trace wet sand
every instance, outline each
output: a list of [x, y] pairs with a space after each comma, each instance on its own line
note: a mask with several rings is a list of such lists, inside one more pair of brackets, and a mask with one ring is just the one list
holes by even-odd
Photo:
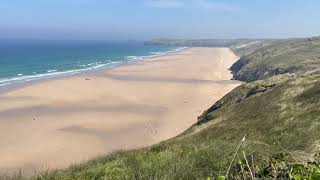
[[41, 169], [64, 168], [74, 163], [78, 163], [113, 151], [136, 148], [151, 145], [175, 136], [184, 131], [197, 121], [197, 117], [204, 111], [227, 93], [240, 84], [239, 82], [230, 80], [232, 76], [228, 68], [238, 59], [231, 50], [224, 48], [190, 48], [174, 54], [154, 58], [109, 70], [92, 73], [87, 73], [65, 78], [43, 81], [0, 93], [0, 173], [9, 173], [21, 169], [26, 173]]

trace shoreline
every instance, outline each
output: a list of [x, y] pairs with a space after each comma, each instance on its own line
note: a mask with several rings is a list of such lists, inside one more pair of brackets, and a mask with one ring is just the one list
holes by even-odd
[[[80, 75], [93, 73], [97, 73], [111, 70], [119, 67], [137, 63], [145, 61], [149, 61], [153, 59], [153, 58], [157, 58], [162, 56], [166, 56], [173, 55], [177, 53], [181, 52], [190, 48], [191, 47], [177, 47], [173, 50], [165, 51], [161, 52], [157, 52], [160, 54], [157, 54], [145, 56], [138, 57], [139, 60], [134, 60], [121, 63], [111, 66], [107, 66], [97, 67], [99, 68], [92, 67], [88, 69], [77, 69], [65, 71], [60, 71], [56, 72], [62, 74], [44, 76], [37, 79], [33, 79], [25, 81], [23, 81], [23, 80], [4, 85], [0, 85], [0, 95], [6, 92], [14, 90], [20, 88], [26, 87], [34, 84], [52, 80], [55, 80], [67, 78]], [[46, 75], [44, 74], [37, 74], [40, 75]], [[77, 72], [72, 72], [74, 71], [79, 71]], [[70, 71], [70, 73], [66, 72]]]
[[196, 122], [199, 115], [223, 96], [242, 83], [231, 80], [232, 76], [228, 68], [237, 60], [237, 56], [228, 48], [188, 48], [188, 49], [172, 54], [155, 57], [110, 69], [84, 73], [62, 78], [46, 80], [21, 87], [0, 94], [0, 153], [4, 158], [0, 159], [0, 173], [13, 172], [20, 169], [24, 172], [29, 173], [44, 167], [51, 169], [66, 167], [73, 164], [88, 160], [97, 156], [116, 151], [145, 147], [179, 135]]

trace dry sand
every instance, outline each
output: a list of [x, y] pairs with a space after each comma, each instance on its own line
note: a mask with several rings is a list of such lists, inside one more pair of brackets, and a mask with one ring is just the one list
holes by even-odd
[[237, 59], [231, 50], [224, 48], [191, 48], [175, 54], [163, 56], [97, 73], [88, 73], [65, 78], [36, 83], [0, 94], [0, 173], [12, 172], [21, 168], [26, 172], [31, 172], [36, 169], [49, 168], [61, 168], [116, 150], [134, 148], [150, 145], [175, 136], [182, 132], [196, 122], [199, 115], [228, 92], [241, 83], [231, 80], [231, 75], [228, 69]]

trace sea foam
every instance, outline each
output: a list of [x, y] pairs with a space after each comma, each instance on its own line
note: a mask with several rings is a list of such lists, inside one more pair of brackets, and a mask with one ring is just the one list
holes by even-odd
[[184, 47], [180, 47], [173, 50], [158, 52], [150, 52], [149, 55], [139, 56], [125, 56], [123, 60], [113, 61], [107, 60], [104, 64], [100, 61], [91, 63], [83, 64], [78, 65], [79, 69], [60, 71], [56, 69], [52, 69], [46, 70], [46, 72], [45, 73], [33, 72], [28, 75], [25, 75], [21, 73], [18, 73], [17, 76], [13, 77], [5, 78], [0, 78], [0, 87], [3, 86], [9, 85], [15, 83], [27, 82], [36, 80], [45, 79], [62, 76], [68, 75], [72, 75], [80, 73], [99, 69], [104, 68], [110, 68], [118, 66], [124, 64], [132, 63], [143, 60], [165, 55], [178, 52], [186, 48]]

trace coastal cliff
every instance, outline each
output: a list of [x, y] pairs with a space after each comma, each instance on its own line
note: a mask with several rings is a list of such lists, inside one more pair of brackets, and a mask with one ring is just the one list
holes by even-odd
[[308, 74], [316, 73], [320, 73], [320, 40], [318, 36], [313, 38], [301, 39], [295, 39], [289, 40], [282, 42], [276, 42], [269, 46], [265, 46], [250, 54], [244, 56], [237, 62], [231, 67], [235, 79], [247, 82], [251, 82], [257, 80], [265, 79], [274, 75], [290, 73], [299, 74], [310, 73]]

